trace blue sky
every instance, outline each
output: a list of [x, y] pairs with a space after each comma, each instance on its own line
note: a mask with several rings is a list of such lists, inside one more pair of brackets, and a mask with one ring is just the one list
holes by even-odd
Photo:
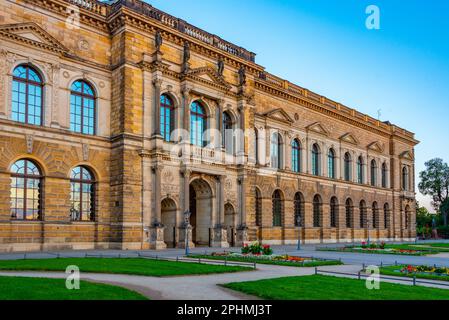
[[[256, 53], [256, 61], [269, 72], [377, 118], [380, 108], [382, 121], [388, 120], [415, 133], [420, 143], [416, 148], [416, 168], [417, 174], [424, 169], [424, 162], [437, 156], [449, 162], [449, 149], [446, 142], [449, 137], [449, 24], [449, 1], [387, 0], [282, 0], [197, 0], [193, 1], [177, 0], [146, 0], [156, 7]], [[364, 11], [368, 5], [377, 5], [380, 10], [380, 30], [369, 30], [364, 26], [367, 15]], [[429, 201], [418, 194], [417, 200], [429, 207]]]

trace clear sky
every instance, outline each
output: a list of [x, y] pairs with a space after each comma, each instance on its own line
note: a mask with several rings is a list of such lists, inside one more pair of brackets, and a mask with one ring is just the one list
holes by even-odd
[[[416, 179], [418, 184], [418, 173], [424, 169], [424, 162], [437, 156], [449, 162], [449, 1], [443, 0], [424, 1], [416, 0], [249, 0], [145, 0], [160, 9], [256, 53], [256, 62], [265, 67], [267, 71], [376, 118], [381, 109], [380, 121], [387, 120], [415, 133], [420, 143], [416, 148]], [[377, 5], [380, 10], [380, 30], [368, 30], [364, 23], [368, 16], [365, 12], [368, 5]], [[429, 207], [430, 200], [418, 195], [418, 202]]]

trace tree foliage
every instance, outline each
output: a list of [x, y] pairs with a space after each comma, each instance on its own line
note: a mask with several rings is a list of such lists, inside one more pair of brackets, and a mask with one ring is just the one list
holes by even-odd
[[425, 163], [426, 169], [420, 173], [420, 181], [418, 188], [423, 195], [428, 195], [432, 197], [432, 204], [438, 212], [440, 211], [444, 219], [444, 225], [447, 225], [449, 206], [449, 165], [439, 158], [435, 158]]

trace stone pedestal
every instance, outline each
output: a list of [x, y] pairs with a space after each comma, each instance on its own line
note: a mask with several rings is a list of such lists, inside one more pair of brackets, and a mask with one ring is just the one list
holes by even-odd
[[238, 247], [242, 247], [243, 246], [247, 243], [249, 242], [248, 237], [248, 227], [245, 225], [241, 225], [243, 226], [239, 226], [237, 230], [237, 237], [235, 245]]
[[229, 244], [227, 238], [227, 228], [221, 225], [218, 225], [213, 229], [211, 243], [211, 247], [222, 248], [229, 248]]
[[[184, 248], [186, 247], [185, 243], [186, 229], [185, 227], [181, 227], [180, 229], [179, 227], [179, 240], [177, 246], [177, 248]], [[195, 246], [195, 245], [192, 241], [192, 235], [193, 227], [191, 226], [189, 226], [187, 230], [188, 234], [188, 238], [189, 248], [194, 248]]]
[[153, 250], [162, 250], [167, 248], [166, 244], [164, 241], [164, 231], [165, 227], [162, 225], [157, 225], [149, 228], [149, 248]]

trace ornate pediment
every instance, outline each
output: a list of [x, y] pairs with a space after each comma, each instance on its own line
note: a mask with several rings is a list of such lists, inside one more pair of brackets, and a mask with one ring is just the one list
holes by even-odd
[[0, 37], [7, 38], [11, 39], [17, 42], [21, 42], [25, 44], [55, 52], [62, 54], [70, 51], [57, 40], [41, 27], [37, 24], [33, 22], [29, 22], [27, 23], [12, 24], [4, 25], [0, 25]]
[[414, 161], [414, 157], [412, 153], [413, 152], [408, 151], [404, 151], [404, 152], [400, 154], [400, 158], [402, 159], [411, 160], [409, 161]]
[[277, 108], [265, 113], [264, 116], [271, 119], [282, 122], [290, 124], [291, 124], [295, 121], [287, 114], [289, 113], [285, 112], [282, 108]]
[[351, 133], [347, 133], [340, 137], [340, 139], [343, 143], [344, 142], [355, 145], [357, 145], [359, 144], [359, 140]]
[[376, 142], [373, 142], [367, 146], [368, 150], [371, 150], [379, 153], [383, 153], [384, 149], [384, 145], [379, 142], [375, 141]]
[[188, 72], [186, 76], [198, 81], [214, 86], [219, 86], [227, 90], [231, 89], [231, 85], [225, 81], [225, 79], [216, 72], [217, 71], [210, 67], [203, 67], [199, 68], [193, 69]]
[[312, 124], [308, 126], [307, 125], [307, 130], [313, 132], [324, 135], [328, 136], [329, 135], [329, 131], [319, 122], [316, 122]]

